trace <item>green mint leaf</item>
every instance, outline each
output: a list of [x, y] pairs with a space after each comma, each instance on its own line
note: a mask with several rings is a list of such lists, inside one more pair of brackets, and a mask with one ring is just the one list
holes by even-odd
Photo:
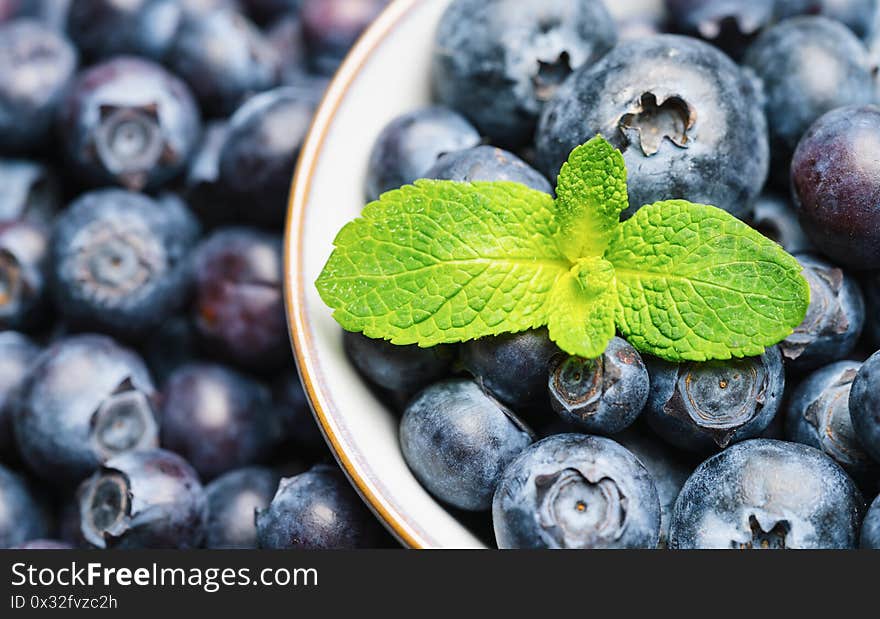
[[628, 207], [625, 163], [622, 155], [601, 136], [597, 136], [572, 152], [559, 174], [556, 200], [559, 225], [557, 241], [562, 252], [573, 262], [584, 256], [602, 256], [619, 222], [621, 212]]
[[714, 207], [679, 201], [667, 201], [644, 207], [617, 229], [605, 258], [614, 265], [617, 294], [616, 322], [623, 335], [638, 349], [671, 361], [720, 359], [756, 355], [787, 337], [804, 319], [809, 302], [809, 286], [801, 274], [801, 265], [779, 246], [727, 213]]
[[555, 283], [571, 269], [571, 263], [560, 253], [554, 240], [558, 226], [552, 196], [516, 183], [502, 182], [465, 184], [447, 181], [417, 181], [414, 185], [391, 191], [366, 207], [361, 217], [343, 227], [334, 242], [335, 248], [316, 284], [323, 301], [334, 310], [334, 317], [345, 330], [362, 332], [369, 337], [387, 339], [397, 344], [436, 345], [543, 326], [547, 323], [550, 295]]
[[566, 353], [587, 358], [594, 358], [602, 355], [615, 332], [615, 318], [616, 296], [614, 288], [614, 274], [612, 266], [601, 258], [587, 258], [579, 261], [571, 270], [556, 283], [549, 300], [548, 330], [551, 339]]

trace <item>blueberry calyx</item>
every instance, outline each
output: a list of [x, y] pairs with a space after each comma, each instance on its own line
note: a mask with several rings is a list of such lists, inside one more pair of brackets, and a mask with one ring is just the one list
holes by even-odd
[[735, 433], [758, 415], [766, 400], [768, 377], [763, 365], [756, 365], [747, 360], [731, 360], [723, 362], [710, 362], [685, 366], [678, 378], [678, 386], [664, 408], [664, 412], [689, 424], [693, 423], [712, 438], [719, 447], [726, 448]]
[[535, 478], [539, 523], [546, 533], [554, 538], [559, 546], [567, 548], [591, 547], [596, 539], [619, 540], [625, 531], [627, 522], [627, 498], [614, 480], [606, 476], [592, 481], [587, 471], [568, 468], [552, 475], [540, 475]]
[[555, 93], [558, 88], [567, 78], [573, 71], [570, 54], [566, 51], [562, 51], [556, 59], [549, 61], [538, 59], [538, 71], [532, 78], [535, 94], [538, 100], [544, 102], [548, 101]]
[[613, 384], [620, 376], [620, 370], [612, 366], [606, 367], [603, 356], [596, 359], [585, 359], [578, 357], [563, 358], [551, 371], [552, 388], [551, 393], [555, 401], [569, 412], [575, 414], [585, 420], [599, 411], [602, 396], [606, 389], [606, 382]]
[[660, 101], [654, 92], [645, 92], [634, 110], [624, 115], [619, 120], [618, 127], [625, 140], [625, 144], [632, 144], [637, 140], [644, 156], [653, 156], [659, 152], [663, 140], [667, 139], [679, 148], [688, 148], [691, 139], [688, 133], [695, 123], [695, 112], [680, 96], [670, 96]]
[[153, 408], [147, 395], [136, 388], [130, 378], [126, 378], [114, 391], [110, 396], [103, 401], [93, 415], [91, 423], [93, 440], [99, 453], [108, 459], [115, 455], [137, 449], [145, 449], [156, 445], [158, 441], [158, 426]]
[[[838, 268], [822, 268], [817, 265], [803, 270], [802, 274], [810, 284], [811, 298], [804, 321], [779, 345], [784, 358], [788, 360], [798, 359], [810, 344], [820, 337], [844, 334], [850, 329], [850, 322], [842, 305], [838, 302], [844, 283], [844, 272]], [[829, 314], [828, 310], [829, 306], [837, 306], [837, 311]]]
[[11, 314], [15, 314], [17, 306], [19, 305], [26, 283], [22, 275], [21, 265], [16, 257], [9, 251], [5, 249], [0, 249], [0, 315]]
[[118, 179], [123, 186], [132, 191], [141, 191], [147, 186], [150, 170], [158, 163], [173, 165], [178, 159], [178, 155], [167, 143], [163, 135], [157, 103], [138, 106], [101, 105], [99, 110], [100, 120], [99, 127], [94, 138], [93, 147], [106, 170]]
[[731, 540], [731, 549], [749, 550], [756, 549], [786, 549], [786, 539], [792, 526], [787, 520], [781, 520], [774, 522], [772, 526], [765, 528], [761, 525], [756, 516], [754, 514], [749, 516], [749, 527], [751, 531], [751, 540], [743, 542]]
[[864, 465], [866, 459], [864, 453], [852, 447], [860, 445], [849, 418], [849, 400], [850, 388], [858, 372], [858, 368], [853, 367], [843, 371], [836, 380], [827, 387], [820, 397], [810, 404], [804, 412], [804, 418], [815, 430], [823, 451], [847, 468], [851, 465], [856, 466], [860, 464]]
[[109, 538], [121, 536], [129, 527], [131, 504], [130, 483], [126, 476], [118, 471], [108, 469], [87, 485], [85, 489], [86, 495], [81, 510], [82, 533], [88, 542], [99, 548], [107, 548]]

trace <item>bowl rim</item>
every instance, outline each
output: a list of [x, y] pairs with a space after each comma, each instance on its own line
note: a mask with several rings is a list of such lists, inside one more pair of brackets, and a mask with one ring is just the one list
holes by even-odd
[[284, 235], [284, 296], [289, 338], [292, 344], [298, 372], [314, 416], [334, 456], [357, 491], [389, 531], [409, 548], [425, 548], [428, 544], [422, 540], [415, 525], [407, 522], [403, 515], [388, 509], [370, 484], [366, 476], [341, 448], [341, 443], [328, 420], [332, 412], [325, 408], [319, 393], [324, 388], [313, 366], [311, 339], [305, 307], [305, 283], [303, 275], [303, 243], [305, 214], [314, 174], [331, 125], [338, 110], [364, 64], [409, 12], [419, 4], [420, 0], [392, 0], [356, 43], [333, 78], [315, 114], [300, 154], [290, 189]]

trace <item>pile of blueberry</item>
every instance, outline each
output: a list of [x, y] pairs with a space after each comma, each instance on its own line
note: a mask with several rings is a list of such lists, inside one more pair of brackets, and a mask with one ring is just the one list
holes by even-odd
[[281, 237], [288, 188], [300, 145], [329, 77], [359, 34], [387, 3], [379, 0], [0, 0], [0, 548], [368, 547], [388, 544], [387, 536], [335, 466], [312, 419], [292, 360], [283, 312]]
[[812, 292], [806, 320], [788, 339], [755, 358], [673, 364], [643, 355], [617, 337], [601, 358], [590, 360], [563, 355], [543, 329], [433, 348], [399, 347], [346, 332], [345, 348], [356, 369], [401, 413], [399, 433], [403, 457], [421, 484], [491, 544], [504, 548], [830, 548], [880, 547], [880, 498], [880, 455], [880, 351], [880, 298], [880, 113], [877, 75], [880, 56], [880, 3], [876, 0], [637, 0], [604, 4], [596, 0], [454, 0], [441, 21], [434, 44], [432, 79], [435, 106], [412, 111], [393, 121], [378, 138], [369, 162], [367, 199], [420, 178], [466, 181], [513, 180], [546, 192], [572, 149], [599, 133], [624, 153], [631, 209], [663, 199], [680, 198], [721, 207], [775, 240], [800, 261]]

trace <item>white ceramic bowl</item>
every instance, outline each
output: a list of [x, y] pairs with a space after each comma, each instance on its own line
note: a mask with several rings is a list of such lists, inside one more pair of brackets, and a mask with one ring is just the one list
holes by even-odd
[[[359, 215], [364, 205], [364, 185], [369, 152], [382, 127], [398, 115], [430, 103], [430, 74], [432, 45], [437, 24], [451, 0], [394, 0], [356, 45], [338, 73], [316, 115], [302, 153], [293, 187], [286, 233], [286, 290], [288, 319], [300, 373], [316, 417], [334, 453], [358, 491], [394, 535], [405, 545], [417, 548], [481, 548], [484, 544], [424, 490], [407, 468], [398, 446], [398, 418], [372, 393], [347, 360], [342, 349], [341, 331], [313, 285], [331, 252], [334, 236], [344, 224]], [[622, 0], [606, 3], [614, 16], [638, 14], [649, 16], [661, 6], [657, 0]]]

